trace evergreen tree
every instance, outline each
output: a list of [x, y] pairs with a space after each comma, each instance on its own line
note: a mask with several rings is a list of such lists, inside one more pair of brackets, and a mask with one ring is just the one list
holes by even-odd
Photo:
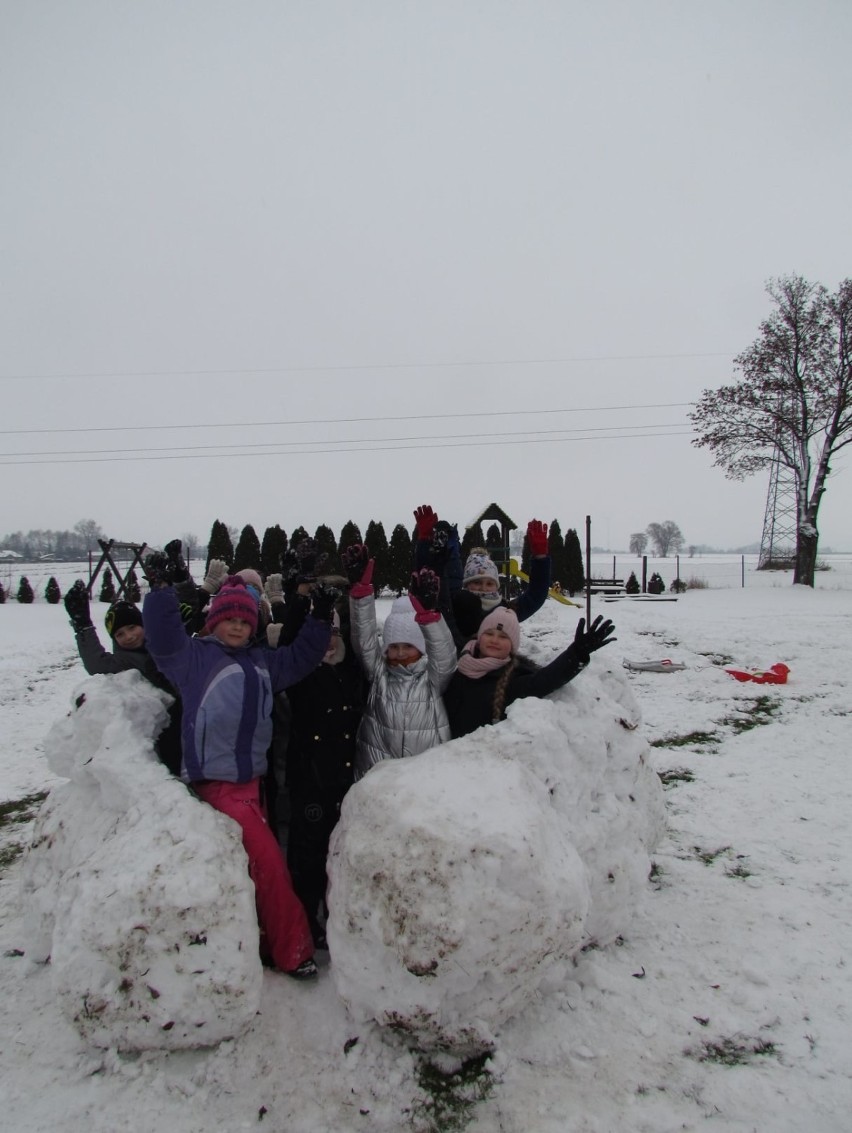
[[112, 604], [116, 599], [116, 593], [111, 569], [107, 567], [104, 570], [101, 589], [99, 596], [99, 601]]
[[463, 565], [467, 557], [475, 547], [485, 547], [486, 541], [479, 522], [466, 529], [461, 544], [461, 556]]
[[625, 592], [628, 594], [638, 594], [640, 591], [640, 585], [635, 573], [636, 572], [631, 572], [625, 583]]
[[128, 602], [139, 603], [141, 600], [141, 590], [140, 585], [136, 571], [133, 569], [129, 572], [125, 591]]
[[412, 559], [413, 551], [411, 537], [405, 525], [397, 524], [393, 530], [388, 550], [387, 585], [398, 595], [407, 590], [412, 572]]
[[310, 535], [304, 526], [298, 525], [293, 531], [290, 538], [290, 549], [293, 550], [303, 541], [310, 538]]
[[49, 579], [45, 589], [45, 599], [50, 604], [58, 604], [61, 598], [61, 593], [56, 577], [52, 576]]
[[387, 539], [382, 522], [370, 521], [367, 527], [365, 541], [371, 556], [375, 561], [373, 583], [377, 593], [381, 593], [384, 588], [389, 585], [389, 548]]
[[340, 535], [338, 546], [338, 555], [342, 554], [345, 549], [354, 544], [360, 544], [365, 542], [362, 538], [360, 528], [353, 521], [349, 520], [343, 526]]
[[337, 549], [337, 545], [333, 531], [329, 526], [322, 524], [317, 527], [314, 535], [320, 554], [326, 554], [327, 558], [321, 574], [339, 574], [342, 568]]
[[585, 571], [580, 540], [576, 529], [569, 528], [565, 535], [564, 546], [564, 575], [563, 586], [567, 589], [570, 597], [584, 589], [585, 583]]
[[267, 578], [270, 574], [282, 572], [282, 559], [287, 550], [288, 542], [286, 533], [278, 524], [266, 528], [261, 544], [261, 574]]
[[565, 545], [558, 520], [554, 519], [550, 524], [548, 530], [548, 551], [551, 561], [551, 579], [559, 582], [561, 586], [565, 586], [566, 576]]
[[248, 523], [242, 530], [236, 547], [234, 551], [233, 568], [234, 573], [244, 569], [250, 569], [261, 572], [261, 553], [260, 542], [253, 526]]
[[0, 604], [5, 604], [7, 596], [6, 591], [1, 582], [0, 583]]
[[665, 591], [665, 585], [661, 576], [658, 572], [654, 572], [648, 581], [647, 588], [649, 594], [659, 595]]
[[234, 561], [234, 550], [232, 541], [226, 525], [217, 519], [213, 523], [207, 549], [207, 559], [205, 565], [205, 575], [209, 566], [211, 559], [223, 560], [231, 567]]
[[19, 586], [16, 597], [18, 602], [24, 604], [31, 604], [34, 600], [34, 593], [31, 584], [26, 576], [22, 576], [19, 582]]

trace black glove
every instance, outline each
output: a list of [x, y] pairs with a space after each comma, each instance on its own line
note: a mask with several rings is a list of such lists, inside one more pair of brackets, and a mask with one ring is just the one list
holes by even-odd
[[66, 593], [64, 599], [65, 608], [75, 632], [79, 632], [93, 626], [90, 614], [89, 598], [85, 583], [78, 579]]
[[173, 570], [172, 581], [176, 583], [184, 582], [190, 580], [190, 574], [185, 561], [182, 555], [182, 544], [180, 539], [174, 539], [165, 545], [164, 552], [173, 566]]
[[146, 577], [151, 587], [159, 585], [172, 585], [174, 569], [174, 563], [164, 552], [152, 552], [143, 559], [143, 569]]
[[327, 553], [321, 552], [315, 539], [309, 538], [301, 541], [295, 549], [295, 556], [297, 561], [298, 577], [297, 582], [313, 582], [324, 567], [328, 557]]
[[341, 591], [337, 588], [324, 583], [318, 583], [311, 592], [311, 614], [320, 621], [331, 622], [337, 601], [341, 596]]
[[591, 624], [589, 630], [585, 631], [585, 618], [581, 618], [577, 626], [574, 642], [571, 647], [578, 661], [584, 664], [589, 662], [591, 653], [617, 639], [611, 636], [614, 632], [614, 623], [608, 618], [605, 622], [602, 615], [598, 615]]
[[282, 556], [282, 586], [286, 600], [295, 592], [298, 586], [299, 565], [295, 550], [291, 548]]
[[369, 548], [364, 544], [357, 543], [349, 546], [342, 552], [341, 558], [342, 566], [348, 580], [353, 585], [360, 582], [370, 558]]
[[409, 593], [415, 597], [426, 611], [433, 611], [437, 609], [440, 586], [440, 581], [438, 575], [428, 568], [424, 567], [419, 571], [412, 573], [409, 584]]
[[443, 571], [450, 553], [450, 544], [451, 526], [446, 520], [439, 520], [435, 526], [431, 536], [428, 557], [430, 567], [440, 575]]

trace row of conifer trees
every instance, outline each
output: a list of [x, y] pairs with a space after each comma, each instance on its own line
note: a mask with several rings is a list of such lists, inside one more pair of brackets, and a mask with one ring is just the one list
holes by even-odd
[[[217, 519], [213, 524], [207, 549], [207, 563], [213, 558], [225, 560], [234, 572], [246, 568], [257, 570], [264, 577], [282, 570], [285, 553], [306, 538], [315, 539], [320, 553], [328, 555], [322, 573], [332, 575], [341, 571], [340, 554], [353, 543], [366, 543], [375, 562], [374, 582], [377, 587], [401, 592], [407, 588], [412, 567], [414, 532], [401, 524], [395, 526], [388, 541], [382, 522], [370, 521], [363, 533], [355, 522], [347, 521], [337, 538], [328, 525], [320, 524], [312, 534], [303, 526], [297, 526], [289, 536], [279, 525], [267, 527], [261, 541], [252, 525], [243, 527], [235, 546], [227, 525]], [[549, 525], [548, 548], [551, 559], [552, 580], [572, 595], [583, 589], [585, 575], [579, 538], [576, 530], [570, 527], [563, 538], [557, 519]], [[485, 533], [479, 523], [466, 530], [461, 543], [462, 560], [476, 547], [486, 547], [496, 560], [503, 559], [501, 530], [493, 523]], [[108, 604], [116, 599], [116, 591], [111, 569], [105, 568], [98, 599]], [[35, 596], [29, 580], [22, 575], [15, 597], [19, 603], [32, 604]], [[49, 604], [58, 604], [62, 596], [56, 577], [51, 577], [45, 586], [44, 597]], [[141, 591], [136, 572], [131, 570], [128, 597], [130, 601], [140, 601]], [[530, 556], [528, 542], [525, 535], [521, 558], [521, 569], [528, 573]], [[0, 582], [0, 605], [9, 596]]]
[[[333, 574], [342, 571], [340, 557], [343, 550], [354, 543], [366, 543], [375, 562], [373, 582], [380, 589], [386, 588], [399, 592], [407, 588], [412, 568], [413, 544], [417, 533], [401, 524], [395, 526], [388, 541], [382, 522], [370, 521], [364, 531], [352, 520], [345, 523], [338, 538], [329, 526], [320, 524], [313, 533], [298, 525], [289, 535], [278, 525], [267, 527], [261, 540], [252, 525], [244, 526], [235, 545], [226, 525], [217, 519], [213, 524], [207, 549], [207, 563], [214, 558], [226, 561], [234, 571], [249, 568], [256, 570], [264, 577], [282, 570], [282, 562], [288, 548], [294, 548], [305, 538], [314, 538], [320, 552], [328, 555], [322, 573]], [[559, 522], [555, 520], [549, 525], [548, 546], [552, 569], [552, 580], [559, 583], [571, 595], [583, 589], [585, 575], [579, 538], [576, 529], [570, 528], [563, 539]], [[476, 547], [486, 547], [496, 559], [503, 559], [500, 527], [493, 523], [485, 533], [479, 523], [466, 530], [461, 542], [462, 561]], [[524, 536], [520, 568], [528, 573], [530, 555], [528, 541]]]

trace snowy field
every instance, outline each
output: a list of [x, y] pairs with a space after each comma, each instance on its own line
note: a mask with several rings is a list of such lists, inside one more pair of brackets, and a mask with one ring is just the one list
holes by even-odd
[[[575, 686], [591, 695], [611, 681], [624, 682], [640, 707], [655, 769], [664, 777], [668, 823], [639, 912], [615, 945], [587, 950], [499, 1030], [495, 1055], [464, 1085], [453, 1077], [442, 1082], [424, 1060], [375, 1024], [356, 1023], [347, 1013], [324, 961], [318, 984], [304, 987], [266, 971], [260, 1012], [247, 1035], [209, 1050], [127, 1055], [86, 1047], [55, 1002], [48, 968], [30, 963], [19, 884], [21, 863], [5, 864], [0, 873], [0, 992], [3, 1004], [0, 1087], [4, 1127], [19, 1133], [113, 1133], [117, 1129], [179, 1133], [260, 1128], [282, 1133], [464, 1129], [484, 1133], [656, 1133], [715, 1129], [741, 1133], [825, 1133], [850, 1129], [852, 1066], [849, 1055], [852, 973], [846, 954], [852, 934], [852, 777], [849, 772], [852, 743], [852, 563], [837, 556], [812, 590], [789, 586], [789, 575], [748, 575], [745, 589], [736, 584], [691, 591], [674, 603], [594, 602], [592, 610], [614, 618], [619, 640], [597, 655]], [[63, 589], [78, 573], [59, 565], [23, 568], [40, 597], [32, 607], [11, 601], [0, 608], [0, 799], [10, 803], [49, 789], [57, 780], [48, 767], [43, 738], [67, 713], [84, 678], [63, 609], [42, 602], [43, 582], [55, 572]], [[580, 611], [550, 602], [524, 629], [531, 655], [541, 660], [569, 642]], [[778, 661], [790, 667], [784, 686], [738, 683], [723, 668], [764, 669]], [[671, 673], [626, 672], [621, 660], [674, 660], [687, 667]], [[3, 846], [26, 837], [27, 824], [4, 824]], [[701, 573], [697, 560], [681, 560], [681, 577]]]

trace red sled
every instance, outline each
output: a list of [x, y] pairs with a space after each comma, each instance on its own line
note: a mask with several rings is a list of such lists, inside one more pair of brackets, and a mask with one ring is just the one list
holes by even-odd
[[725, 671], [741, 682], [749, 681], [760, 684], [786, 684], [790, 668], [783, 663], [776, 663], [765, 671], [745, 671], [734, 669], [726, 669]]

